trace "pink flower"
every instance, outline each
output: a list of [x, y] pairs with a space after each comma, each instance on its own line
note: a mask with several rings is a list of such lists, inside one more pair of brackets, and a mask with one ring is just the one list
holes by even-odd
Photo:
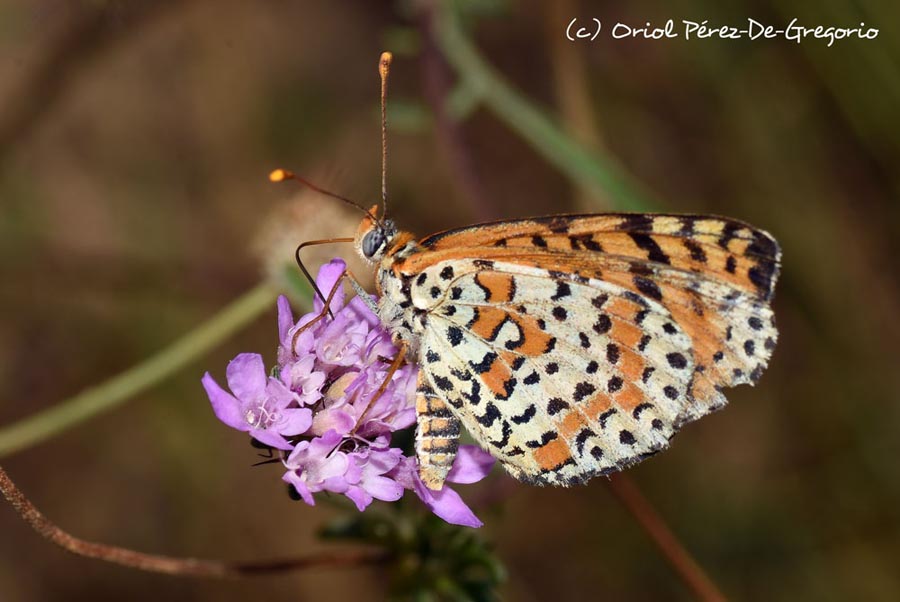
[[292, 447], [284, 436], [298, 435], [308, 430], [312, 422], [312, 413], [310, 409], [297, 407], [295, 396], [280, 380], [266, 376], [262, 357], [257, 354], [243, 353], [230, 362], [226, 370], [226, 379], [233, 394], [222, 389], [208, 373], [203, 376], [202, 383], [210, 399], [215, 414], [225, 424], [241, 431], [247, 431], [255, 439], [274, 448], [288, 450]]
[[[295, 321], [288, 300], [282, 296], [277, 301], [279, 345], [273, 376], [267, 376], [259, 354], [241, 354], [230, 363], [225, 374], [232, 394], [222, 390], [207, 372], [202, 381], [218, 418], [227, 425], [250, 434], [254, 439], [282, 451], [283, 479], [308, 505], [315, 505], [314, 494], [324, 491], [345, 495], [362, 511], [376, 499], [389, 502], [398, 500], [406, 490], [413, 491], [434, 513], [450, 523], [476, 527], [482, 524], [457, 493], [448, 487], [434, 493], [424, 486], [418, 476], [416, 459], [390, 444], [391, 433], [410, 428], [416, 421], [414, 402], [418, 367], [406, 364], [395, 371], [378, 399], [374, 396], [388, 377], [391, 359], [397, 352], [388, 332], [362, 300], [356, 297], [346, 304], [343, 288], [336, 289], [329, 305], [333, 317], [322, 313], [325, 304], [316, 296], [313, 311]], [[462, 446], [447, 480], [452, 483], [473, 483], [485, 477], [495, 461], [486, 452], [471, 446]], [[337, 285], [346, 265], [337, 258], [320, 269], [316, 282], [326, 298]]]

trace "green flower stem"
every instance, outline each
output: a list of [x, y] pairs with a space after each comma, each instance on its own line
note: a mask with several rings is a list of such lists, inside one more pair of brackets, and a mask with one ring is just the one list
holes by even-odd
[[634, 211], [652, 210], [658, 206], [625, 171], [613, 157], [586, 149], [564, 133], [552, 120], [513, 89], [481, 56], [461, 29], [458, 18], [448, 3], [437, 14], [435, 29], [437, 41], [445, 57], [464, 81], [463, 85], [477, 92], [480, 99], [498, 118], [530, 144], [535, 151], [575, 182], [605, 199], [616, 209]]
[[114, 407], [165, 379], [190, 362], [206, 353], [267, 310], [272, 308], [277, 292], [271, 283], [264, 281], [239, 297], [213, 317], [158, 353], [101, 384], [90, 388], [62, 402], [0, 430], [0, 457], [4, 457], [43, 441], [98, 414]]

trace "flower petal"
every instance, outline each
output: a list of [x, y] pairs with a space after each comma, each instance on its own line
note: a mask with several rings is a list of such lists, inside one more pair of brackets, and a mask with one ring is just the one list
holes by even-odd
[[232, 395], [223, 389], [207, 372], [203, 377], [201, 381], [211, 403], [214, 413], [218, 419], [227, 425], [240, 431], [246, 431], [250, 428], [246, 421], [239, 401]]
[[[380, 323], [379, 319], [366, 304], [361, 298], [357, 296], [352, 299], [342, 311], [343, 313], [347, 313], [350, 318], [354, 321], [363, 321], [371, 327], [377, 327]], [[378, 300], [370, 297], [374, 303]]]
[[365, 478], [361, 485], [373, 498], [385, 501], [394, 501], [398, 500], [402, 497], [404, 490], [400, 484], [390, 478], [382, 476], [370, 476]]
[[250, 429], [250, 434], [253, 438], [262, 443], [271, 447], [282, 450], [292, 450], [294, 446], [279, 434], [271, 430], [255, 429]]
[[489, 473], [496, 460], [489, 453], [474, 445], [460, 445], [452, 467], [445, 480], [453, 483], [468, 484], [480, 481]]
[[361, 487], [357, 486], [350, 486], [343, 494], [354, 502], [358, 510], [361, 512], [372, 503], [373, 497]]
[[226, 371], [226, 378], [230, 389], [238, 399], [245, 403], [258, 400], [265, 396], [265, 392], [267, 381], [267, 376], [262, 356], [254, 353], [242, 353], [235, 357], [228, 365]]
[[285, 295], [279, 295], [277, 302], [277, 314], [279, 339], [283, 344], [287, 342], [286, 340], [288, 332], [294, 324], [292, 311], [289, 301]]
[[312, 494], [306, 484], [295, 471], [291, 470], [284, 474], [283, 479], [284, 481], [293, 486], [304, 502], [311, 506], [315, 506], [315, 502]]
[[320, 434], [328, 431], [333, 430], [343, 435], [349, 433], [356, 424], [356, 419], [348, 413], [335, 408], [330, 408], [318, 411], [314, 417], [312, 431], [315, 434]]
[[[346, 269], [346, 264], [343, 260], [335, 258], [328, 263], [321, 266], [316, 278], [316, 284], [322, 294], [327, 298], [331, 293], [339, 279]], [[342, 285], [335, 292], [329, 307], [333, 314], [340, 310], [344, 302], [344, 291]], [[313, 299], [314, 312], [318, 314], [323, 310], [324, 304], [317, 294]]]
[[312, 413], [310, 409], [306, 408], [288, 408], [281, 411], [282, 418], [275, 426], [278, 433], [290, 436], [303, 434], [309, 429], [312, 423]]
[[455, 491], [446, 486], [438, 491], [429, 490], [417, 477], [415, 485], [415, 492], [432, 511], [435, 515], [452, 524], [477, 528], [482, 526], [483, 524]]

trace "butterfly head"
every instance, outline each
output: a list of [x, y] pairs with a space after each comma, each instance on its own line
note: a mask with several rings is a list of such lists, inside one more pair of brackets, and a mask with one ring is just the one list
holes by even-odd
[[397, 233], [397, 228], [392, 220], [379, 220], [375, 217], [378, 208], [376, 204], [369, 212], [360, 224], [355, 237], [355, 246], [360, 255], [367, 261], [373, 263], [378, 261], [383, 257]]

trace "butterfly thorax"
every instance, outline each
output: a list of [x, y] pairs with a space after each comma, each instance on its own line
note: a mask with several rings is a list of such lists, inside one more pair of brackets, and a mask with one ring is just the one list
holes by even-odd
[[407, 346], [407, 357], [414, 361], [418, 355], [418, 346], [419, 336], [424, 326], [426, 312], [414, 305], [411, 293], [412, 277], [403, 273], [401, 267], [402, 261], [422, 250], [412, 234], [405, 232], [401, 232], [396, 235], [387, 251], [378, 263], [376, 269], [375, 280], [379, 296], [378, 307], [379, 319], [388, 329], [396, 346], [402, 343]]

